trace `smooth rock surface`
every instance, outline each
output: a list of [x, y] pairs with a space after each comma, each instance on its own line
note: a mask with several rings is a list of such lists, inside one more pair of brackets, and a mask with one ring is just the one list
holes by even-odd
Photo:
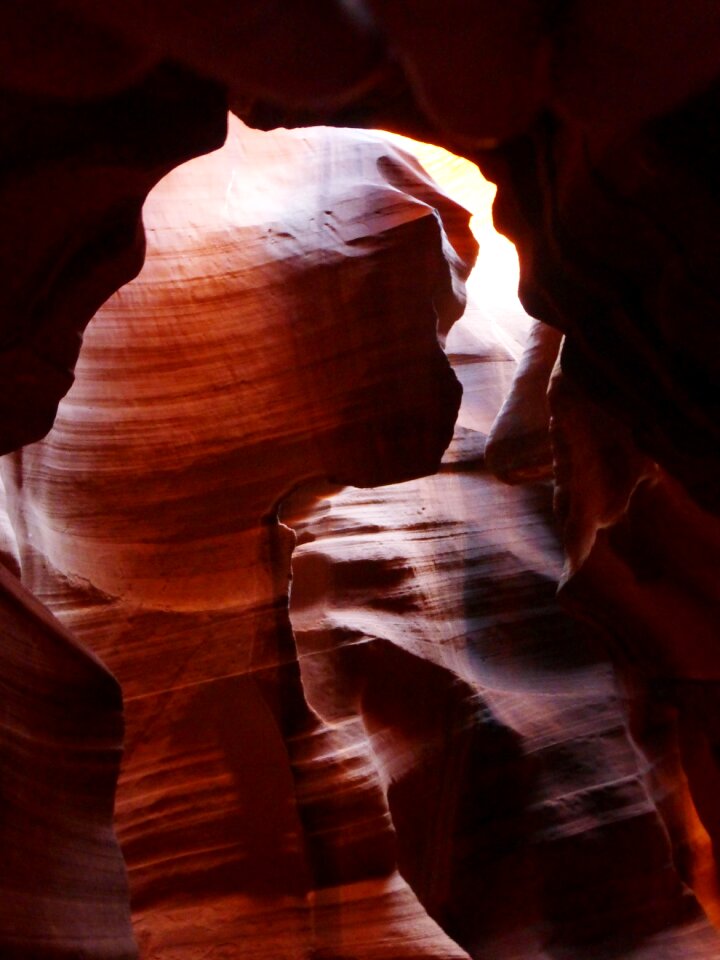
[[[447, 350], [466, 391], [454, 435], [437, 477], [406, 479], [434, 469], [451, 434], [460, 393], [435, 338], [460, 314], [462, 283], [475, 249], [464, 214], [382, 137], [325, 130], [265, 136], [235, 127], [224, 151], [179, 169], [158, 188], [146, 210], [149, 241], [147, 269], [100, 312], [89, 330], [76, 382], [49, 437], [6, 463], [5, 477], [25, 581], [118, 674], [126, 699], [126, 748], [116, 822], [129, 870], [135, 927], [146, 960], [213, 958], [485, 958], [675, 960], [712, 957], [720, 947], [689, 889], [689, 795], [670, 738], [647, 743], [605, 652], [609, 636], [571, 622], [554, 599], [564, 560], [553, 522], [551, 485], [508, 488], [489, 474], [484, 462], [485, 443], [513, 373], [527, 321], [516, 317], [504, 342], [477, 303], [448, 335]], [[584, 533], [578, 566], [592, 556], [592, 534]], [[395, 481], [385, 489], [341, 489]], [[587, 522], [605, 515], [595, 500]]]
[[[102, 302], [139, 270], [145, 255], [140, 210], [150, 186], [185, 158], [220, 145], [227, 105], [259, 127], [318, 122], [383, 127], [432, 139], [475, 159], [498, 185], [495, 218], [520, 253], [520, 293], [526, 309], [564, 335], [562, 378], [555, 383], [554, 490], [565, 554], [562, 597], [582, 617], [600, 624], [626, 703], [622, 722], [640, 751], [648, 843], [628, 841], [642, 876], [630, 893], [608, 881], [592, 898], [598, 938], [614, 917], [625, 941], [596, 948], [608, 954], [715, 956], [706, 928], [674, 928], [680, 875], [720, 914], [709, 835], [717, 847], [720, 437], [717, 435], [720, 9], [715, 1], [29, 0], [0, 9], [0, 451], [16, 449], [50, 429], [60, 397], [70, 388], [83, 329]], [[136, 699], [128, 762], [137, 775], [124, 811], [138, 914], [148, 950], [166, 955], [233, 954], [238, 929], [257, 937], [256, 916], [275, 916], [279, 942], [327, 955], [349, 950], [345, 932], [363, 926], [367, 956], [396, 949], [384, 934], [402, 916], [397, 942], [453, 952], [419, 902], [474, 950], [508, 949], [507, 914], [498, 909], [493, 931], [425, 878], [422, 803], [408, 813], [407, 794], [435, 796], [433, 779], [396, 757], [415, 758], [435, 729], [421, 718], [409, 734], [402, 718], [386, 716], [391, 692], [369, 693], [341, 729], [328, 731], [307, 705], [283, 608], [291, 536], [271, 524], [290, 488], [313, 477], [373, 484], [434, 470], [458, 398], [427, 321], [436, 308], [448, 326], [457, 313], [460, 271], [429, 210], [438, 204], [461, 261], [472, 256], [469, 235], [452, 228], [454, 211], [402, 161], [369, 170], [354, 156], [285, 170], [286, 154], [234, 183], [216, 162], [227, 191], [187, 202], [181, 236], [154, 259], [156, 286], [114, 300], [87, 363], [96, 367], [61, 423], [64, 439], [47, 441], [47, 463], [28, 450], [7, 474], [13, 523], [0, 529], [0, 558], [105, 652]], [[441, 521], [474, 543], [480, 520], [474, 512], [457, 525], [448, 477], [463, 486], [463, 501], [488, 504], [524, 543], [529, 520], [514, 511], [530, 496], [534, 518], [546, 509], [530, 493], [500, 494], [487, 476], [481, 494], [458, 479], [487, 462], [505, 480], [547, 468], [545, 362], [530, 391], [523, 372], [491, 431], [500, 402], [507, 395], [518, 337], [491, 324], [479, 337], [465, 329], [453, 352], [466, 397], [439, 494]], [[452, 739], [496, 756], [530, 736], [521, 719], [502, 717], [491, 729], [472, 712], [486, 677], [447, 666], [452, 693], [427, 675], [426, 652], [374, 645], [403, 679], [428, 692]], [[33, 692], [54, 689], [55, 675], [35, 675], [17, 651], [26, 647], [24, 603], [7, 609], [8, 650], [0, 674], [30, 685], [14, 707], [39, 752], [47, 703], [33, 709]], [[227, 769], [260, 770], [256, 779], [279, 797], [273, 827], [246, 848], [245, 817], [215, 829], [239, 790]], [[143, 738], [157, 712], [173, 716], [170, 696], [186, 676], [188, 689], [175, 695], [194, 783], [216, 782], [206, 812], [171, 790], [185, 754], [184, 740]], [[516, 950], [595, 951], [538, 882], [526, 903], [542, 902], [556, 935], [532, 931]], [[219, 735], [236, 700], [233, 683], [263, 692], [241, 725], [265, 732], [271, 763]], [[208, 935], [209, 904], [169, 906], [158, 926], [169, 875], [195, 890], [194, 854], [207, 878], [220, 936]], [[318, 756], [348, 756], [363, 800], [322, 806], [328, 781]], [[330, 896], [281, 913], [259, 910], [261, 895], [290, 888], [343, 890], [352, 922]], [[218, 301], [225, 283], [264, 302], [236, 329]], [[37, 903], [55, 903], [55, 867], [39, 867], [36, 898], [15, 925], [31, 935]], [[74, 955], [81, 938], [74, 913], [36, 922]], [[128, 950], [124, 896], [114, 899], [107, 925], [112, 948]], [[228, 669], [234, 680], [199, 705], [188, 691]], [[411, 544], [414, 525], [386, 505], [385, 529]], [[342, 326], [342, 338], [320, 318], [355, 311], [378, 322]], [[210, 258], [199, 235], [211, 223], [224, 253]], [[354, 571], [357, 582], [386, 566], [382, 552]], [[226, 884], [254, 887], [239, 915]], [[544, 571], [549, 540], [518, 568]], [[275, 203], [269, 239], [248, 229]], [[494, 444], [529, 423], [531, 444]], [[251, 476], [250, 489], [231, 495], [220, 479]], [[451, 866], [436, 869], [463, 902], [462, 884]], [[227, 244], [228, 222], [243, 236], [244, 260]], [[377, 303], [420, 324], [378, 320]], [[112, 792], [111, 774], [96, 783], [104, 811]], [[192, 852], [177, 868], [175, 827]], [[15, 834], [8, 840], [9, 891], [16, 866]], [[185, 411], [189, 389], [200, 419], [189, 428]], [[61, 749], [82, 751], [80, 723]], [[251, 656], [237, 654], [236, 636], [254, 638]], [[390, 204], [388, 190], [413, 195], [417, 203]], [[385, 367], [377, 358], [391, 342], [399, 359]], [[269, 388], [282, 369], [286, 394], [280, 401]], [[667, 896], [670, 927], [653, 929]], [[105, 831], [105, 855], [116, 865], [115, 838]], [[98, 710], [117, 711], [111, 683]], [[204, 309], [202, 345], [189, 318]], [[524, 776], [524, 760], [495, 780]], [[399, 861], [420, 899], [394, 873]], [[261, 429], [237, 428], [239, 410]], [[33, 753], [9, 765], [31, 770]], [[395, 410], [391, 427], [372, 418]], [[656, 845], [660, 815], [668, 843]]]
[[306, 702], [287, 610], [292, 534], [275, 520], [280, 500], [299, 483], [315, 478], [369, 485], [434, 471], [452, 434], [461, 390], [436, 339], [463, 312], [462, 289], [477, 248], [464, 211], [441, 194], [414, 161], [379, 136], [324, 130], [270, 136], [240, 129], [238, 122], [224, 150], [179, 169], [162, 183], [144, 210], [149, 238], [146, 269], [99, 312], [87, 335], [76, 382], [48, 439], [15, 455], [4, 471], [25, 581], [115, 672], [124, 690], [127, 730], [116, 823], [129, 871], [136, 930], [143, 958], [319, 957], [458, 958], [466, 956], [429, 916], [398, 871], [393, 829], [376, 771], [341, 733], [327, 730]]
[[[551, 487], [543, 484], [509, 488], [496, 480], [483, 464], [484, 435], [469, 426], [463, 403], [454, 439], [438, 476], [379, 490], [295, 494], [281, 514], [299, 536], [293, 559], [291, 613], [308, 700], [327, 724], [348, 731], [378, 768], [397, 836], [401, 869], [431, 915], [474, 957], [512, 958], [659, 957], [715, 956], [719, 942], [688, 891], [678, 864], [688, 853], [688, 797], [669, 737], [653, 746], [650, 763], [636, 745], [638, 730], [605, 651], [608, 637], [570, 620], [554, 596], [562, 568], [562, 553], [553, 522]], [[475, 385], [472, 418], [478, 423], [477, 396], [491, 396], [480, 385], [504, 377], [505, 360], [496, 344], [494, 357], [464, 319], [450, 334], [447, 350], [460, 343], [463, 381]], [[487, 423], [498, 409], [485, 404]]]

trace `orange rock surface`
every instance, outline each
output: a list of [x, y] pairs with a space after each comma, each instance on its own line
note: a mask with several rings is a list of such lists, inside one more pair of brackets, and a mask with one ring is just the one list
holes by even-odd
[[[356, 957], [466, 956], [427, 915], [398, 871], [390, 818], [374, 767], [361, 752], [355, 760], [306, 703], [286, 609], [293, 535], [276, 520], [279, 501], [298, 484], [314, 478], [369, 485], [434, 471], [451, 436], [461, 389], [436, 339], [462, 312], [462, 283], [476, 251], [464, 211], [440, 193], [413, 160], [377, 136], [320, 130], [267, 136], [235, 126], [224, 150], [180, 169], [165, 180], [147, 204], [148, 252], [145, 271], [101, 310], [87, 336], [76, 382], [48, 439], [17, 454], [5, 476], [26, 582], [114, 672], [123, 686], [127, 729], [117, 811], [118, 831], [129, 871], [138, 939], [144, 957], [268, 956], [340, 955], [347, 939]], [[318, 817], [330, 819], [328, 838], [310, 826]]]
[[[562, 561], [548, 484], [509, 490], [484, 465], [484, 447], [515, 363], [476, 302], [446, 340], [449, 356], [466, 391], [454, 435], [437, 477], [412, 479], [435, 471], [453, 430], [461, 391], [437, 342], [463, 311], [462, 287], [476, 251], [466, 213], [434, 186], [414, 160], [381, 136], [328, 130], [258, 134], [234, 123], [224, 150], [179, 168], [158, 186], [145, 208], [149, 252], [143, 273], [101, 309], [88, 331], [75, 383], [48, 438], [11, 457], [4, 474], [24, 581], [119, 677], [125, 700], [125, 751], [115, 821], [129, 874], [135, 933], [144, 960], [210, 957], [476, 958], [621, 956], [634, 959], [703, 957], [717, 948], [716, 937], [684, 883], [674, 855], [682, 840], [668, 828], [599, 636], [567, 619], [554, 598]], [[669, 767], [677, 758], [666, 745], [656, 761]], [[518, 317], [513, 334], [521, 339], [528, 320]]]
[[[115, 819], [130, 878], [135, 928], [142, 955], [159, 959], [453, 957], [547, 960], [707, 960], [717, 955], [718, 894], [720, 481], [717, 312], [720, 203], [720, 8], [714, 0], [624, 3], [430, 0], [189, 0], [181, 5], [163, 0], [27, 0], [0, 8], [0, 449], [7, 508], [0, 518], [0, 864], [0, 958], [11, 960], [131, 960], [135, 955], [125, 871], [111, 816], [120, 748], [126, 746]], [[226, 149], [186, 168], [178, 164], [222, 146], [228, 108], [254, 128], [316, 126], [383, 128], [450, 147], [466, 160], [411, 147], [439, 176], [473, 161], [497, 186], [494, 222], [518, 247], [519, 275], [486, 255], [468, 280], [475, 249], [465, 214], [392, 142], [378, 135], [325, 129], [264, 135], [234, 126]], [[507, 271], [534, 321], [493, 296], [495, 279]], [[89, 321], [77, 384], [44, 442], [72, 378]], [[487, 251], [497, 242], [477, 217], [473, 225]]]

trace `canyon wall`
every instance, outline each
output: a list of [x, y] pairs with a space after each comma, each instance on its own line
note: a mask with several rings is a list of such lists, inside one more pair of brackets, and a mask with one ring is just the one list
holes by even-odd
[[[77, 0], [31, 0], [0, 12], [3, 238], [0, 242], [0, 447], [8, 505], [0, 529], [3, 625], [0, 808], [4, 870], [0, 944], [8, 959], [157, 957], [715, 957], [717, 905], [720, 569], [717, 292], [719, 11], [714, 3], [503, 3], [301, 0], [238, 4], [132, 0], [120, 7]], [[498, 187], [494, 220], [520, 252], [520, 300], [535, 319], [523, 358], [472, 306], [456, 329], [475, 248], [464, 213], [400, 150], [377, 134], [324, 130], [265, 134], [233, 125], [226, 149], [183, 168], [180, 163], [223, 145], [228, 106], [250, 126], [381, 127], [444, 145], [475, 162]], [[121, 749], [126, 753], [112, 818]]]

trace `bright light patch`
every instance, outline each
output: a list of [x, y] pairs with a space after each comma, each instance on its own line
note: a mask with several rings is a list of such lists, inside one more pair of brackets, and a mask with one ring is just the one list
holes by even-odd
[[388, 134], [398, 145], [415, 156], [424, 168], [452, 199], [459, 203], [473, 215], [470, 226], [480, 245], [480, 252], [477, 264], [468, 281], [468, 306], [464, 320], [471, 327], [483, 327], [476, 332], [485, 340], [491, 324], [492, 334], [516, 359], [521, 353], [530, 319], [521, 307], [517, 295], [519, 272], [518, 258], [514, 245], [494, 229], [492, 217], [492, 204], [496, 191], [495, 185], [485, 179], [475, 164], [444, 149], [394, 134]]

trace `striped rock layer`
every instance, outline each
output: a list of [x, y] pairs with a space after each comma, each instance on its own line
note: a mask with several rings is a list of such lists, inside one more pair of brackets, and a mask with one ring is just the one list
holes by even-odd
[[[515, 367], [514, 355], [475, 303], [454, 330], [475, 248], [464, 211], [440, 192], [411, 158], [379, 136], [328, 130], [261, 135], [234, 124], [225, 149], [170, 174], [146, 205], [147, 263], [139, 278], [106, 303], [88, 330], [76, 378], [50, 435], [4, 463], [9, 515], [6, 556], [20, 565], [24, 582], [120, 680], [125, 704], [125, 748], [114, 820], [128, 872], [135, 936], [144, 960], [247, 957], [325, 960], [379, 958], [611, 958], [678, 960], [714, 956], [719, 943], [689, 887], [702, 843], [669, 719], [650, 742], [613, 672], [604, 635], [568, 619], [554, 596], [563, 569], [548, 483], [507, 488], [489, 472], [484, 448]], [[46, 950], [22, 928], [18, 957], [74, 957], [73, 914], [63, 915]], [[115, 852], [115, 918], [103, 916], [116, 937], [102, 957], [132, 957], [121, 864]], [[99, 899], [104, 891], [89, 865], [81, 876]], [[89, 839], [71, 862], [91, 863]], [[87, 651], [80, 658], [91, 675], [101, 669]], [[444, 337], [455, 374], [437, 344]]]

